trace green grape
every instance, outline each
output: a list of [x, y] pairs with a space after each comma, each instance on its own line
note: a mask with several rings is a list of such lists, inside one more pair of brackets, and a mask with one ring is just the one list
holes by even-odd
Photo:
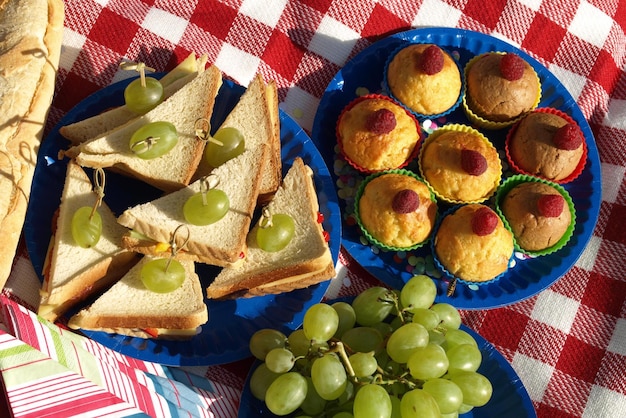
[[376, 286], [367, 289], [356, 296], [352, 303], [356, 316], [356, 321], [359, 325], [366, 326], [370, 326], [376, 323], [384, 321], [386, 317], [390, 314], [394, 306], [389, 296], [391, 291], [381, 286]]
[[338, 327], [333, 337], [339, 339], [340, 339], [344, 332], [354, 327], [356, 320], [356, 315], [352, 306], [352, 305], [346, 302], [336, 302], [331, 305], [337, 312], [339, 317], [339, 322]]
[[434, 378], [426, 381], [423, 385], [422, 389], [431, 394], [437, 403], [442, 414], [449, 414], [457, 412], [463, 402], [463, 394], [458, 385], [449, 380], [441, 378]]
[[489, 380], [483, 375], [477, 372], [461, 371], [450, 373], [450, 380], [459, 386], [463, 394], [463, 403], [470, 406], [479, 407], [485, 405], [491, 397], [493, 389]]
[[[221, 190], [215, 189], [211, 189], [206, 192], [204, 197], [202, 192], [196, 193], [188, 198], [183, 207], [183, 214], [186, 221], [194, 225], [203, 226], [209, 225], [218, 221], [223, 218], [230, 208], [230, 204], [228, 196]], [[206, 204], [204, 203], [206, 198]]]
[[459, 329], [448, 329], [445, 333], [445, 343], [441, 345], [447, 350], [449, 350], [454, 347], [461, 344], [469, 344], [478, 347], [476, 340], [468, 333], [466, 331]]
[[378, 352], [382, 351], [383, 345], [383, 338], [379, 331], [371, 327], [357, 327], [348, 330], [344, 333], [341, 339], [342, 343], [354, 352]]
[[304, 334], [308, 339], [316, 341], [327, 341], [332, 338], [337, 329], [339, 322], [339, 317], [337, 311], [329, 305], [325, 303], [317, 303], [308, 308], [304, 315], [303, 326]]
[[399, 397], [395, 395], [390, 395], [390, 398], [392, 406], [392, 411], [391, 418], [402, 418], [401, 413], [401, 402], [400, 397]]
[[153, 292], [162, 293], [168, 293], [177, 289], [181, 286], [185, 279], [185, 270], [181, 263], [174, 259], [163, 258], [150, 260], [142, 266], [140, 273], [141, 280], [146, 287]]
[[411, 376], [416, 379], [425, 380], [441, 377], [446, 373], [449, 363], [444, 349], [440, 346], [435, 344], [429, 343], [427, 346], [418, 348], [414, 351], [409, 358], [407, 363]]
[[178, 134], [175, 127], [172, 123], [163, 121], [158, 121], [145, 124], [134, 132], [129, 141], [130, 150], [138, 157], [147, 160], [157, 158], [164, 155], [174, 148], [178, 141]]
[[441, 321], [437, 312], [427, 308], [416, 308], [412, 310], [413, 315], [412, 322], [421, 324], [423, 326], [429, 331], [435, 328]]
[[459, 413], [456, 411], [454, 411], [454, 412], [446, 414], [441, 413], [440, 416], [440, 418], [457, 418], [459, 417]]
[[467, 344], [460, 344], [446, 351], [447, 356], [449, 360], [449, 372], [464, 370], [462, 371], [476, 371], [480, 366], [482, 359], [482, 355], [479, 349], [475, 345]]
[[381, 322], [371, 325], [371, 328], [373, 328], [379, 331], [383, 338], [387, 338], [395, 329], [392, 325], [386, 322]]
[[259, 400], [264, 401], [266, 392], [271, 383], [281, 374], [275, 373], [268, 369], [267, 365], [265, 363], [261, 363], [253, 372], [249, 380], [250, 390], [253, 396]]
[[332, 414], [332, 418], [354, 418], [354, 415], [348, 412], [344, 411], [341, 411], [337, 413], [333, 415]]
[[102, 230], [102, 220], [100, 214], [91, 207], [84, 206], [78, 209], [74, 214], [71, 221], [71, 230], [73, 239], [76, 244], [83, 248], [89, 248], [95, 246], [98, 242], [101, 236]]
[[303, 402], [300, 407], [303, 412], [310, 415], [317, 415], [322, 413], [326, 407], [327, 401], [320, 396], [315, 389], [312, 381], [311, 377], [306, 376], [307, 386], [307, 393], [305, 398]]
[[124, 93], [125, 103], [128, 108], [132, 111], [139, 114], [143, 114], [154, 108], [163, 100], [164, 90], [159, 80], [152, 77], [145, 77], [145, 86], [142, 85], [140, 77], [133, 81], [125, 88]]
[[280, 331], [268, 328], [264, 328], [256, 331], [251, 337], [249, 343], [249, 348], [253, 356], [259, 360], [264, 361], [267, 354], [270, 351], [275, 348], [283, 348], [288, 338]]
[[297, 357], [305, 356], [308, 352], [311, 345], [311, 342], [306, 336], [303, 329], [298, 329], [291, 332], [288, 337], [288, 344], [289, 348], [293, 354]]
[[349, 356], [349, 361], [357, 378], [362, 378], [367, 377], [372, 375], [376, 372], [378, 365], [377, 361], [373, 354], [374, 353], [368, 353], [358, 352]]
[[245, 149], [245, 142], [243, 134], [240, 131], [233, 127], [226, 127], [218, 130], [212, 137], [220, 142], [224, 145], [220, 145], [210, 141], [206, 146], [204, 151], [205, 161], [213, 168], [217, 167], [229, 160], [243, 153]]
[[315, 389], [322, 398], [329, 401], [339, 398], [346, 388], [347, 382], [347, 375], [343, 365], [337, 356], [332, 353], [328, 353], [315, 360], [311, 368], [311, 376]]
[[458, 413], [461, 414], [467, 413], [467, 412], [471, 411], [474, 407], [470, 405], [463, 403], [459, 408]]
[[292, 239], [295, 233], [295, 224], [292, 217], [286, 214], [273, 214], [271, 218], [271, 226], [261, 227], [257, 228], [256, 237], [257, 245], [266, 252], [276, 252], [285, 248]]
[[439, 408], [434, 398], [427, 392], [422, 389], [413, 389], [404, 394], [401, 400], [401, 416], [404, 418], [412, 417], [427, 418], [440, 418], [440, 413]]
[[438, 314], [441, 321], [441, 326], [447, 329], [458, 329], [460, 326], [462, 321], [459, 313], [457, 309], [453, 306], [447, 303], [436, 303], [429, 308]]
[[393, 332], [387, 341], [387, 352], [391, 358], [393, 360], [399, 363], [406, 363], [413, 352], [420, 348], [425, 347], [428, 343], [428, 332], [422, 325], [415, 323], [407, 323]]
[[285, 373], [292, 369], [295, 362], [295, 358], [293, 354], [289, 349], [279, 347], [273, 349], [268, 352], [265, 358], [265, 362], [269, 370], [270, 370], [276, 373]]
[[354, 398], [355, 392], [355, 386], [349, 379], [344, 391], [335, 402], [336, 402], [340, 405], [342, 410], [350, 412], [352, 411], [352, 406]]
[[403, 286], [400, 293], [400, 302], [405, 309], [411, 310], [417, 308], [429, 308], [434, 302], [437, 292], [436, 286], [433, 280], [429, 277], [425, 275], [416, 275], [407, 281]]
[[392, 405], [390, 397], [386, 390], [383, 387], [376, 384], [366, 384], [357, 391], [354, 402], [353, 411], [353, 415], [360, 418], [390, 418], [392, 414]]
[[271, 383], [266, 392], [265, 397], [265, 403], [269, 410], [276, 415], [282, 416], [290, 414], [300, 407], [305, 400], [308, 388], [306, 378], [296, 372], [288, 372], [279, 376]]
[[436, 330], [430, 330], [428, 331], [429, 335], [429, 343], [431, 343], [439, 345], [445, 348], [446, 346], [446, 337], [448, 336], [443, 334], [443, 333]]

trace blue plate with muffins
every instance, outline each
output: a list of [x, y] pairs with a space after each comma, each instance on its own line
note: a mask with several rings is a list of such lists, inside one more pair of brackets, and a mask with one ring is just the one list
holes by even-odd
[[[415, 274], [425, 274], [434, 279], [438, 289], [437, 302], [447, 302], [461, 309], [482, 309], [506, 306], [528, 298], [550, 286], [568, 272], [580, 257], [591, 237], [597, 221], [601, 203], [601, 170], [598, 152], [590, 126], [573, 98], [561, 82], [544, 66], [525, 52], [500, 39], [470, 30], [432, 27], [409, 30], [395, 34], [374, 43], [355, 56], [333, 78], [321, 99], [312, 128], [312, 139], [329, 167], [337, 189], [342, 217], [342, 244], [348, 253], [370, 273], [384, 283], [394, 288], [400, 288]], [[556, 251], [546, 251], [539, 255], [522, 251], [516, 246], [505, 271], [493, 279], [482, 282], [463, 281], [446, 271], [434, 257], [433, 232], [429, 244], [406, 250], [377, 245], [362, 231], [355, 214], [355, 201], [358, 189], [369, 174], [358, 170], [346, 160], [337, 144], [336, 135], [338, 120], [344, 109], [356, 98], [372, 94], [394, 96], [390, 91], [386, 75], [390, 59], [397, 51], [414, 44], [435, 44], [453, 58], [460, 71], [463, 84], [458, 101], [447, 111], [432, 115], [416, 114], [422, 136], [421, 144], [433, 131], [447, 124], [461, 124], [471, 126], [485, 135], [497, 149], [502, 163], [502, 183], [512, 176], [519, 174], [507, 160], [505, 145], [511, 125], [485, 128], [473, 122], [464, 109], [467, 91], [464, 69], [469, 62], [479, 55], [494, 52], [516, 54], [532, 67], [540, 82], [541, 94], [536, 108], [553, 108], [565, 113], [576, 122], [583, 136], [586, 150], [583, 169], [576, 177], [560, 185], [571, 199], [575, 212], [573, 230], [566, 243]], [[417, 156], [402, 168], [421, 176]], [[439, 218], [449, 212], [456, 204], [438, 201]], [[496, 196], [500, 195], [496, 193], [482, 203], [502, 215], [496, 208]]]

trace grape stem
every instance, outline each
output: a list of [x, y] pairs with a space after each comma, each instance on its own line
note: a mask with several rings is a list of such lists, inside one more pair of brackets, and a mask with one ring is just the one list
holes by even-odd
[[330, 349], [329, 351], [337, 353], [347, 372], [349, 377], [354, 383], [358, 383], [358, 379], [350, 362], [343, 343], [340, 341], [330, 341]]

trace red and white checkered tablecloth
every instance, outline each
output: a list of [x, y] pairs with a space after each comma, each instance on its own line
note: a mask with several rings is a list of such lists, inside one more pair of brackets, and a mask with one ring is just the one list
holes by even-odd
[[[122, 59], [139, 60], [160, 71], [169, 70], [192, 51], [206, 54], [227, 76], [245, 87], [257, 72], [278, 83], [280, 107], [310, 132], [319, 100], [336, 72], [354, 55], [376, 41], [398, 31], [427, 26], [464, 28], [496, 36], [517, 46], [546, 66], [571, 93], [592, 127], [600, 157], [602, 176], [602, 199], [598, 224], [586, 249], [574, 267], [555, 284], [534, 297], [504, 308], [464, 312], [465, 323], [486, 338], [509, 360], [527, 388], [539, 417], [560, 417], [616, 418], [626, 416], [626, 280], [623, 267], [626, 249], [626, 2], [615, 0], [362, 0], [358, 1], [340, 0], [67, 0], [62, 54], [55, 96], [46, 129], [55, 125], [67, 111], [88, 95], [126, 76], [117, 67]], [[26, 306], [36, 306], [38, 283], [23, 247], [4, 292]], [[354, 294], [364, 286], [378, 283], [345, 253], [341, 253], [339, 282], [334, 284], [335, 293]], [[251, 361], [245, 360], [231, 364], [194, 369], [210, 380], [241, 389]]]

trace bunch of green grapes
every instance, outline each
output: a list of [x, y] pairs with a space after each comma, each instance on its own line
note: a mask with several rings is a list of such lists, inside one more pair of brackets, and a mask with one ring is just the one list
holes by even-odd
[[411, 278], [400, 291], [374, 286], [359, 294], [352, 302], [319, 303], [310, 307], [305, 313], [302, 327], [287, 336], [275, 329], [260, 329], [251, 338], [249, 346], [253, 355], [263, 362], [253, 371], [249, 382], [252, 395], [263, 402], [272, 413], [282, 416], [291, 414], [295, 417], [362, 418], [456, 417], [488, 402], [492, 394], [492, 385], [485, 376], [477, 372], [482, 360], [482, 355], [474, 338], [460, 328], [461, 318], [457, 309], [448, 303], [435, 303], [436, 286], [428, 276], [420, 275]]

